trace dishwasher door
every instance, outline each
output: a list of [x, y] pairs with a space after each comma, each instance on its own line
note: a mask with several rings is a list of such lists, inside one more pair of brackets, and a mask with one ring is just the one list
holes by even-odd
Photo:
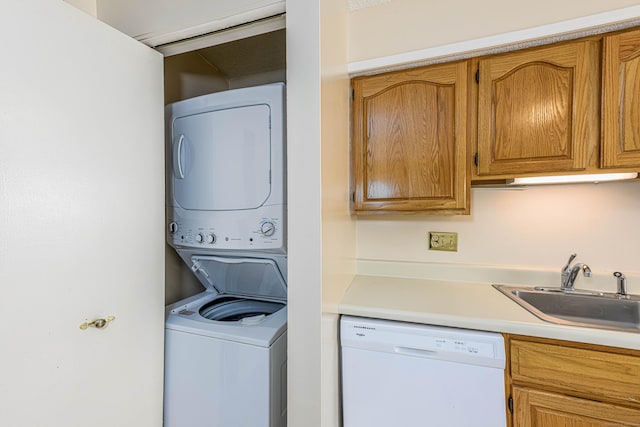
[[422, 426], [431, 427], [506, 427], [505, 388], [505, 354], [503, 338], [501, 334], [382, 320], [345, 316], [341, 318], [343, 413], [344, 427]]

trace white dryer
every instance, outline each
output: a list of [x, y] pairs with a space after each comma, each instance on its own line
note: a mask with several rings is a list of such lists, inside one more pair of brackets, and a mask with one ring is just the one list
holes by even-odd
[[271, 84], [216, 93], [168, 105], [166, 110], [167, 202], [167, 240], [205, 287], [206, 291], [166, 307], [164, 427], [282, 427], [286, 426], [287, 292], [284, 84]]
[[247, 251], [251, 253], [286, 254], [286, 197], [284, 83], [266, 85], [225, 91], [169, 104], [166, 108], [167, 223], [167, 242], [176, 249], [191, 248], [209, 252]]

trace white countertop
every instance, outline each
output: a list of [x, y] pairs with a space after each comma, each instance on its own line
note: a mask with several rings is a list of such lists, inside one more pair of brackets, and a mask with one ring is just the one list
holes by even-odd
[[391, 277], [387, 276], [357, 275], [350, 285], [337, 309], [338, 313], [359, 316], [462, 328], [535, 336], [634, 349], [640, 350], [640, 333], [622, 332], [599, 329], [558, 325], [546, 322], [536, 317], [491, 286], [491, 282], [473, 282]]

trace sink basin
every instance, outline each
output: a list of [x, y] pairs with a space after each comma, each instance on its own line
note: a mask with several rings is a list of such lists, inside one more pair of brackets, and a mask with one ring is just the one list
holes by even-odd
[[539, 288], [520, 286], [492, 285], [505, 295], [536, 316], [543, 320], [553, 323], [567, 325], [599, 328], [640, 333], [640, 296], [632, 295], [625, 297], [620, 297], [616, 294], [575, 290], [570, 292], [564, 292], [556, 288]]

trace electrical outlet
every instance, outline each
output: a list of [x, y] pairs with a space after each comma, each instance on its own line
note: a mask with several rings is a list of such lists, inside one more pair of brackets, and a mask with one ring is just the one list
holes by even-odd
[[456, 232], [429, 232], [429, 250], [452, 251], [457, 252], [458, 237]]

